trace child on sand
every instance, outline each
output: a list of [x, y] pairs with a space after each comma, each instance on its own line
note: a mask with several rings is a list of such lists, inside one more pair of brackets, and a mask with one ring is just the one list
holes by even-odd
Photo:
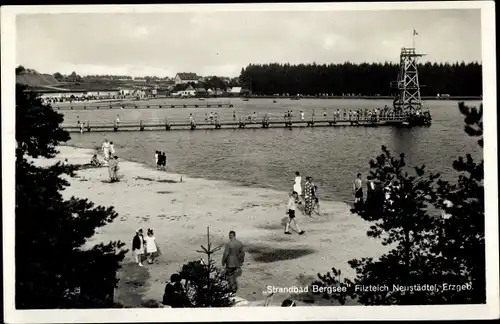
[[145, 246], [149, 264], [152, 264], [160, 254], [160, 252], [156, 244], [154, 234], [152, 229], [148, 229], [147, 234], [147, 235], [144, 239]]
[[93, 167], [99, 167], [101, 166], [101, 162], [98, 159], [97, 154], [94, 154], [91, 160], [90, 165]]
[[305, 231], [301, 230], [296, 222], [295, 217], [296, 205], [296, 201], [298, 197], [297, 192], [294, 191], [288, 201], [286, 213], [289, 217], [288, 221], [285, 226], [285, 231], [284, 233], [289, 235], [293, 233], [290, 232], [292, 221], [296, 229], [294, 230], [300, 235], [304, 234]]
[[133, 239], [133, 243], [132, 244], [135, 261], [138, 265], [142, 267], [143, 266], [142, 261], [142, 259], [144, 251], [144, 242], [143, 233], [142, 229], [138, 229]]

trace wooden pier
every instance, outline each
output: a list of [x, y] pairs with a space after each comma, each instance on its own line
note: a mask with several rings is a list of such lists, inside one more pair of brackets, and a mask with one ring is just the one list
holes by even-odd
[[166, 119], [162, 120], [149, 120], [110, 122], [99, 122], [87, 121], [83, 122], [79, 125], [62, 125], [62, 128], [70, 132], [108, 132], [131, 131], [191, 130], [210, 129], [220, 129], [225, 128], [229, 129], [270, 128], [288, 128], [313, 127], [356, 126], [367, 127], [390, 126], [426, 126], [430, 125], [430, 120], [422, 121], [418, 120], [411, 123], [412, 119], [405, 115], [396, 115], [393, 114], [385, 116], [364, 116], [347, 118], [343, 116], [338, 117], [321, 117], [305, 119], [301, 119], [297, 117], [290, 118], [276, 117], [269, 117], [250, 119], [246, 118], [234, 119], [218, 119], [197, 121], [193, 119], [192, 121], [188, 118], [181, 120]]
[[88, 104], [63, 105], [59, 106], [55, 104], [52, 109], [59, 110], [95, 110], [118, 109], [151, 109], [174, 108], [232, 108], [234, 104], [230, 103], [206, 102], [200, 101], [200, 103], [178, 104], [157, 104], [153, 105], [149, 104], [122, 103], [104, 104], [98, 105], [100, 104], [86, 105]]

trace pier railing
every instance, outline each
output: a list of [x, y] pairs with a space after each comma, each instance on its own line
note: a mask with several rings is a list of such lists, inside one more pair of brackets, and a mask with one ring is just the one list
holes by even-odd
[[400, 124], [404, 122], [409, 118], [404, 114], [389, 113], [391, 114], [384, 114], [374, 115], [365, 114], [354, 116], [343, 115], [317, 116], [303, 117], [299, 116], [285, 117], [276, 115], [227, 117], [208, 116], [200, 119], [195, 117], [178, 119], [171, 118], [157, 119], [102, 121], [81, 121], [72, 125], [63, 123], [62, 128], [71, 132], [110, 131], [143, 131], [147, 130], [198, 129], [242, 128], [253, 128], [260, 127], [264, 128], [275, 127], [285, 127], [290, 128], [295, 127], [336, 126], [379, 126]]

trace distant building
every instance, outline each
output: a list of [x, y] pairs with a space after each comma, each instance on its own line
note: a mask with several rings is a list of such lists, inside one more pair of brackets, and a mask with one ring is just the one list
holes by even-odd
[[224, 95], [224, 91], [222, 89], [218, 88], [216, 88], [214, 92], [213, 90], [213, 95], [218, 96], [220, 96]]
[[86, 92], [87, 97], [88, 96], [100, 98], [111, 98], [120, 95], [120, 91], [118, 90], [113, 90], [109, 91], [106, 90], [102, 91], [90, 91]]
[[231, 87], [233, 88], [229, 89], [228, 93], [229, 91], [229, 93], [234, 95], [239, 94], [242, 92], [242, 87]]
[[45, 101], [48, 100], [58, 100], [56, 101], [63, 100], [70, 100], [73, 98], [82, 98], [86, 96], [86, 92], [84, 91], [66, 91], [62, 92], [58, 91], [35, 91], [33, 92], [38, 92], [40, 94], [40, 98]]
[[134, 89], [126, 88], [120, 88], [120, 94], [124, 96], [132, 95], [135, 90]]
[[179, 84], [184, 84], [193, 82], [196, 83], [200, 80], [200, 77], [195, 73], [177, 73], [174, 79], [176, 85]]

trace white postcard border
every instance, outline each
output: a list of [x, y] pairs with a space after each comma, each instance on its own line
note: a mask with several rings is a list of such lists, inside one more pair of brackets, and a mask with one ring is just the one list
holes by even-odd
[[[329, 3], [275, 4], [199, 5], [174, 5], [90, 6], [5, 6], [1, 7], [2, 63], [2, 164], [3, 207], [4, 297], [4, 318], [7, 323], [131, 322], [244, 321], [297, 321], [310, 320], [411, 319], [481, 319], [496, 318], [500, 317], [498, 243], [498, 199], [496, 100], [496, 87], [495, 14], [493, 1], [456, 1], [434, 2], [373, 3]], [[484, 110], [484, 147], [486, 212], [487, 304], [481, 305], [409, 306], [352, 306], [330, 307], [299, 307], [284, 309], [277, 307], [210, 309], [152, 309], [34, 310], [23, 311], [15, 310], [14, 303], [14, 264], [14, 233], [15, 147], [15, 110], [10, 107], [15, 107], [15, 48], [16, 38], [15, 15], [23, 13], [35, 14], [46, 13], [134, 13], [204, 11], [222, 10], [227, 11], [257, 11], [392, 10], [415, 10], [444, 9], [481, 9], [482, 29], [483, 98]]]

